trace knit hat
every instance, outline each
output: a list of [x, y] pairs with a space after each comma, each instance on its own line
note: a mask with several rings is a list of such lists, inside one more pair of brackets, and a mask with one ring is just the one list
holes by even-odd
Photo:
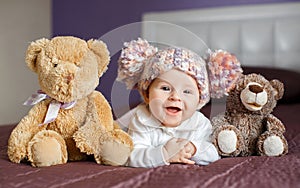
[[199, 90], [201, 106], [204, 106], [210, 99], [210, 97], [214, 97], [219, 98], [228, 92], [233, 87], [235, 82], [242, 72], [239, 61], [234, 56], [227, 52], [221, 50], [213, 52], [209, 51], [208, 55], [207, 62], [201, 57], [195, 53], [187, 49], [175, 47], [170, 47], [159, 50], [155, 47], [151, 45], [145, 40], [138, 38], [137, 40], [133, 40], [129, 42], [125, 42], [118, 63], [119, 63], [117, 80], [125, 83], [128, 89], [137, 89], [140, 91], [146, 91], [153, 80], [161, 74], [173, 69], [177, 69], [186, 73], [195, 79]]

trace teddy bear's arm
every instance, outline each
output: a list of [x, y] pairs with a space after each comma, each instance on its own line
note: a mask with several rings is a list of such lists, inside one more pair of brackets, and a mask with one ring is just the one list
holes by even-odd
[[40, 126], [38, 125], [42, 123], [47, 110], [47, 106], [45, 102], [44, 101], [37, 104], [32, 108], [30, 110], [28, 114], [22, 118], [18, 125], [17, 125], [11, 133], [10, 137], [8, 141], [8, 151], [7, 151], [9, 159], [13, 162], [18, 163], [27, 156], [27, 151], [26, 151], [28, 143], [36, 133], [43, 129], [45, 129], [45, 126]]
[[266, 125], [267, 131], [273, 132], [277, 132], [284, 133], [285, 131], [285, 126], [283, 124], [278, 118], [271, 114], [270, 114], [266, 117], [265, 121], [266, 119]]
[[75, 133], [73, 137], [76, 143], [76, 145], [80, 150], [82, 152], [89, 154], [93, 154], [95, 159], [98, 164], [123, 165], [127, 160], [132, 150], [133, 146], [132, 140], [129, 135], [122, 130], [113, 120], [112, 112], [108, 102], [100, 92], [94, 91], [89, 97], [89, 105], [88, 109], [87, 120], [85, 124]]
[[[111, 138], [110, 132], [114, 129], [112, 112], [108, 102], [100, 92], [96, 91], [90, 94], [88, 98], [89, 98], [87, 115], [85, 124], [81, 127], [79, 129], [73, 136], [77, 146], [80, 150], [82, 152], [89, 154], [94, 154], [96, 158], [99, 149], [101, 140], [106, 140]], [[101, 161], [96, 161], [99, 162]]]
[[96, 109], [99, 119], [100, 122], [102, 126], [104, 126], [107, 131], [110, 131], [114, 129], [112, 112], [111, 108], [109, 104], [105, 98], [100, 92], [96, 91], [94, 91], [93, 94], [93, 99], [94, 105]]
[[133, 143], [132, 140], [127, 133], [124, 132], [120, 127], [117, 122], [113, 120], [112, 112], [111, 108], [109, 104], [105, 98], [100, 92], [96, 91], [95, 91], [93, 95], [94, 97], [95, 106], [97, 110], [99, 118], [101, 125], [105, 127], [105, 130], [111, 132], [114, 138], [115, 139], [125, 144], [130, 146], [131, 149], [133, 147]]
[[285, 132], [285, 128], [282, 122], [272, 114], [270, 114], [263, 120], [265, 120], [266, 128], [267, 129], [264, 133], [259, 136], [257, 143], [257, 150], [259, 155], [266, 156], [280, 156], [284, 155], [289, 152], [288, 151], [288, 144], [286, 139], [283, 134]]

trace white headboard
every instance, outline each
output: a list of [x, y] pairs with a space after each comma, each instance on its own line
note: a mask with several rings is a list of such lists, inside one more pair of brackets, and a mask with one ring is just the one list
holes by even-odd
[[[300, 71], [300, 3], [282, 3], [278, 4], [269, 4], [245, 6], [239, 6], [177, 11], [159, 12], [147, 13], [143, 15], [143, 21], [158, 21], [172, 23], [183, 27], [198, 35], [207, 45], [210, 49], [223, 49], [231, 52], [236, 55], [243, 65], [254, 66], [259, 66], [278, 67]], [[160, 24], [153, 24], [145, 26], [142, 30], [142, 36], [146, 38], [151, 38], [151, 40], [159, 40], [165, 38], [173, 41], [173, 43], [179, 46], [195, 46], [191, 40], [187, 40], [178, 32], [167, 27], [160, 27]], [[193, 50], [197, 52], [196, 46]]]

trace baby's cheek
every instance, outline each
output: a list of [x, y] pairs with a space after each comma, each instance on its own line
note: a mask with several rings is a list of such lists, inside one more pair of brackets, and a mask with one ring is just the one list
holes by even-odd
[[164, 118], [163, 117], [159, 117], [163, 115], [163, 111], [162, 107], [163, 101], [161, 99], [157, 98], [154, 98], [150, 100], [149, 105], [151, 113], [158, 119]]

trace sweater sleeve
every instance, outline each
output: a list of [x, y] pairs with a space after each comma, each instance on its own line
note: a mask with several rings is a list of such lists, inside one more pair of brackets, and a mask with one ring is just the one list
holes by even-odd
[[128, 166], [135, 167], [155, 167], [170, 164], [164, 159], [163, 152], [163, 145], [155, 146], [152, 145], [151, 136], [153, 129], [152, 131], [147, 128], [147, 127], [143, 125], [134, 117], [129, 125], [128, 132], [129, 134], [132, 138], [134, 142], [134, 148], [130, 156]]
[[195, 146], [197, 150], [195, 154], [191, 159], [197, 164], [202, 165], [207, 165], [219, 159], [220, 159], [220, 157], [215, 147], [211, 142], [212, 127], [210, 122], [202, 113], [201, 115], [200, 122], [201, 124], [197, 130], [195, 132], [191, 141]]
[[162, 151], [163, 145], [162, 145], [158, 147], [152, 147], [148, 148], [142, 147], [135, 147], [131, 154], [129, 161], [129, 166], [134, 167], [147, 167], [147, 168], [160, 166], [164, 165], [168, 165], [170, 164], [166, 162], [162, 154]]

